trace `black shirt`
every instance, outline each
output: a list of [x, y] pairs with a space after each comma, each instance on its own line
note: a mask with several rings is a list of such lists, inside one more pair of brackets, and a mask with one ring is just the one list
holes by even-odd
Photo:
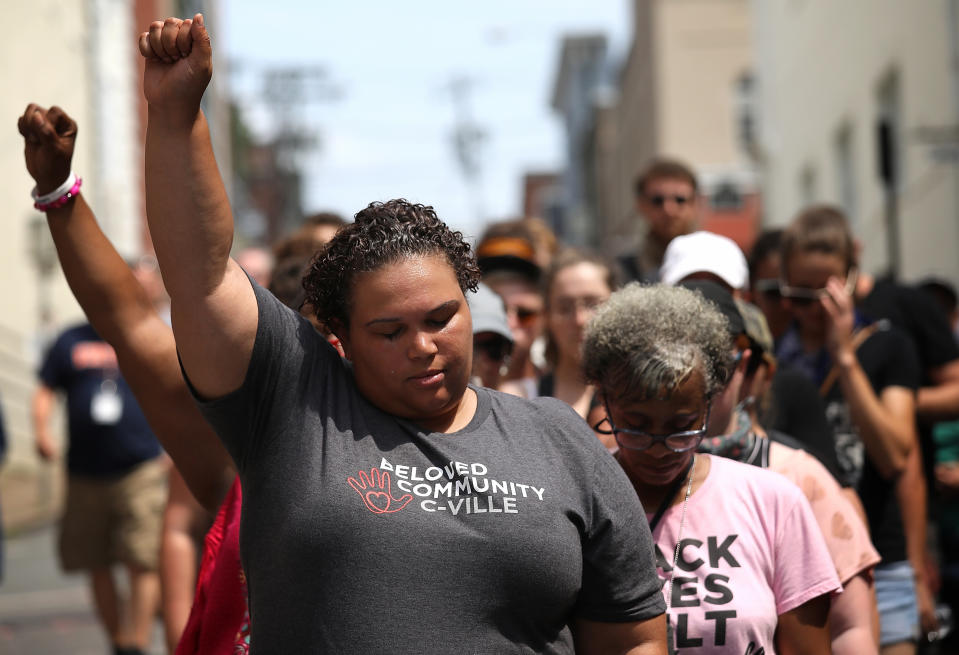
[[[846, 486], [854, 486], [863, 503], [873, 542], [885, 563], [907, 560], [904, 532], [894, 479], [884, 479], [866, 454], [864, 445], [853, 422], [849, 405], [842, 396], [841, 387], [837, 381], [825, 395], [826, 417], [833, 430], [835, 452], [839, 466], [840, 482]], [[913, 390], [918, 388], [920, 380], [918, 358], [911, 342], [903, 332], [888, 324], [884, 324], [856, 350], [857, 358], [877, 397], [887, 387], [900, 387]], [[792, 358], [829, 359], [825, 352], [811, 355], [791, 353], [784, 346], [787, 342], [796, 340], [784, 338], [780, 343], [780, 355], [788, 361]], [[828, 373], [829, 366], [824, 366], [820, 372], [823, 378]], [[821, 379], [814, 379], [813, 383], [820, 384]]]
[[[939, 305], [920, 290], [909, 286], [901, 285], [887, 279], [877, 281], [869, 294], [859, 304], [862, 313], [875, 320], [885, 319], [904, 332], [911, 341], [918, 355], [921, 369], [921, 386], [932, 386], [931, 370], [959, 359], [959, 347], [951, 331], [948, 318]], [[917, 430], [929, 498], [929, 509], [933, 510], [938, 506], [936, 485], [932, 484], [935, 452], [930, 426], [917, 421]]]
[[801, 448], [816, 458], [836, 479], [841, 481], [832, 428], [826, 419], [825, 405], [815, 385], [801, 372], [789, 366], [780, 366], [772, 380], [771, 399], [767, 413], [763, 418], [762, 424], [770, 427], [770, 431], [788, 434], [801, 444]]

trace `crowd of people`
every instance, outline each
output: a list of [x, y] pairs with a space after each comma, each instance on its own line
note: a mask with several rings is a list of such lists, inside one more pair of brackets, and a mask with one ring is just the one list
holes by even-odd
[[[914, 653], [930, 644], [958, 653], [938, 605], [959, 603], [959, 353], [955, 289], [939, 280], [912, 288], [860, 271], [858, 246], [841, 211], [827, 205], [799, 208], [791, 225], [761, 234], [747, 257], [733, 240], [697, 229], [702, 198], [694, 171], [676, 160], [656, 159], [637, 175], [634, 196], [646, 232], [639, 247], [612, 260], [559, 243], [544, 222], [529, 217], [490, 225], [473, 248], [429, 207], [399, 199], [372, 203], [349, 220], [318, 214], [268, 252], [251, 248], [232, 255], [234, 222], [199, 104], [213, 71], [210, 38], [200, 16], [152, 23], [139, 39], [149, 117], [145, 152], [147, 213], [156, 256], [126, 263], [102, 233], [70, 167], [78, 128], [65, 110], [30, 105], [18, 122], [37, 207], [46, 214], [64, 273], [90, 323], [65, 330], [45, 358], [34, 403], [37, 450], [45, 459], [58, 456], [47, 423], [58, 390], [66, 394], [69, 415], [68, 496], [61, 528], [61, 566], [89, 573], [96, 609], [115, 653], [145, 653], [154, 616], [162, 613], [170, 653], [306, 652], [489, 653]], [[129, 574], [129, 598], [121, 600], [111, 573], [119, 563]]]

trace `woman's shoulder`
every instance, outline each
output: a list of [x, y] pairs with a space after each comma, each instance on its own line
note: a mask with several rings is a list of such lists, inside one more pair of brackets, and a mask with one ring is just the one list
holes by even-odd
[[793, 447], [774, 441], [770, 441], [770, 470], [781, 474], [798, 484], [808, 477], [818, 480], [826, 480], [838, 487], [838, 483], [825, 466], [815, 457], [805, 450]]
[[796, 484], [780, 473], [775, 471], [717, 456], [707, 455], [711, 463], [710, 474], [711, 482], [719, 487], [716, 491], [720, 493], [733, 491], [743, 496], [747, 496], [766, 502], [781, 501], [794, 502], [803, 496]]
[[608, 453], [585, 420], [567, 403], [552, 397], [539, 397], [528, 399], [490, 389], [482, 389], [489, 393], [491, 413], [499, 424], [505, 426], [513, 434], [542, 439], [544, 446], [568, 452], [574, 447], [579, 454], [586, 450], [595, 450], [609, 459]]
[[530, 399], [535, 398], [540, 395], [537, 384], [537, 379], [532, 377], [503, 381], [499, 390], [511, 395], [522, 398]]
[[549, 396], [540, 396], [529, 398], [507, 391], [503, 391], [482, 387], [490, 396], [495, 411], [518, 412], [539, 415], [551, 415], [559, 417], [571, 414], [578, 417], [574, 410], [567, 403]]
[[[291, 356], [298, 358], [302, 356], [302, 351], [315, 351], [325, 356], [335, 351], [326, 337], [317, 330], [309, 320], [298, 312], [285, 305], [270, 291], [251, 281], [258, 306], [258, 326], [256, 341], [279, 349], [278, 356]], [[300, 351], [294, 355], [292, 351]]]

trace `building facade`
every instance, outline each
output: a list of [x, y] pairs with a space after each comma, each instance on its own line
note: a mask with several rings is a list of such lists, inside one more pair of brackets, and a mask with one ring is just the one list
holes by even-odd
[[[73, 168], [83, 180], [82, 191], [108, 237], [124, 257], [132, 258], [152, 250], [146, 225], [143, 186], [143, 148], [147, 110], [142, 91], [142, 60], [136, 48], [137, 35], [153, 20], [178, 13], [179, 3], [169, 0], [84, 0], [78, 3], [53, 0], [18, 1], [5, 4], [5, 16], [12, 28], [0, 45], [0, 60], [7, 63], [0, 72], [0, 109], [8, 124], [0, 133], [0, 173], [7, 182], [0, 186], [0, 204], [6, 208], [4, 239], [0, 240], [0, 289], [4, 302], [0, 320], [0, 395], [10, 442], [8, 469], [36, 466], [29, 403], [36, 384], [36, 366], [50, 339], [66, 326], [84, 320], [60, 269], [43, 214], [34, 210], [29, 193], [34, 183], [24, 167], [23, 141], [14, 124], [29, 103], [63, 107], [79, 125]], [[218, 131], [215, 117], [222, 113], [215, 103], [211, 111], [215, 141], [218, 134], [230, 136], [225, 124]], [[215, 2], [201, 3], [210, 19], [215, 20]]]
[[862, 245], [862, 266], [871, 272], [896, 272], [907, 281], [935, 274], [959, 283], [959, 82], [959, 3], [953, 0], [904, 3], [893, 0], [796, 0], [788, 2], [754, 2], [757, 91], [758, 153], [763, 173], [767, 223], [780, 226], [790, 221], [805, 204], [827, 202], [844, 208]]
[[606, 93], [607, 43], [604, 35], [571, 35], [563, 38], [557, 75], [553, 86], [552, 107], [560, 117], [565, 135], [566, 153], [566, 165], [561, 174], [559, 189], [561, 211], [555, 217], [552, 227], [560, 239], [567, 243], [582, 245], [596, 243], [598, 236], [595, 206], [595, 176], [592, 170], [592, 127], [595, 120], [595, 109], [602, 101], [602, 95]]
[[577, 148], [588, 172], [586, 197], [598, 244], [609, 253], [634, 247], [642, 237], [643, 225], [635, 210], [634, 181], [639, 171], [655, 156], [668, 156], [689, 163], [697, 173], [705, 199], [702, 227], [730, 236], [746, 249], [750, 246], [758, 225], [760, 208], [755, 169], [742, 133], [740, 89], [752, 70], [752, 35], [751, 10], [748, 0], [633, 0], [633, 38], [625, 59], [615, 65], [617, 72], [589, 97], [592, 120], [586, 138], [588, 145]]

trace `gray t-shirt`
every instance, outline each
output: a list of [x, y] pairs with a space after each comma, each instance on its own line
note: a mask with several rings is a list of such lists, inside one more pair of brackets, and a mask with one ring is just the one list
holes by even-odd
[[477, 413], [466, 428], [451, 434], [426, 432], [371, 405], [356, 389], [349, 364], [304, 320], [256, 285], [260, 322], [246, 379], [238, 391], [200, 405], [237, 463], [243, 490], [241, 551], [248, 582], [253, 653], [572, 653], [569, 623], [574, 617], [611, 622], [643, 620], [664, 612], [648, 525], [635, 493], [622, 471], [572, 409], [555, 399], [525, 400], [477, 387]]

